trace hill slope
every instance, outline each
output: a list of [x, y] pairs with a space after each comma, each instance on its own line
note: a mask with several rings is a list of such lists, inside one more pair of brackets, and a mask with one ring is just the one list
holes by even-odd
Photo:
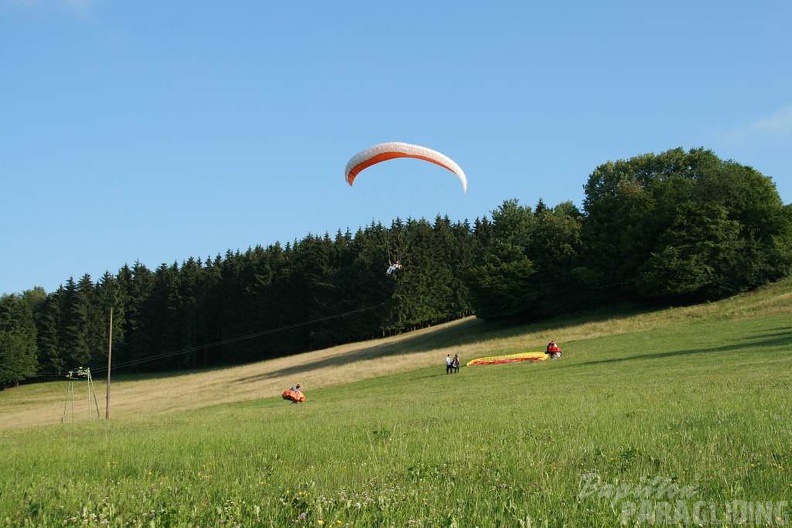
[[[115, 420], [199, 408], [219, 404], [254, 400], [278, 395], [282, 389], [300, 382], [308, 394], [319, 388], [416, 370], [435, 365], [442, 371], [446, 354], [459, 354], [464, 362], [478, 356], [543, 349], [550, 337], [556, 339], [565, 350], [565, 360], [587, 358], [593, 353], [586, 344], [592, 338], [663, 328], [700, 321], [737, 320], [792, 313], [792, 278], [716, 303], [654, 311], [635, 309], [627, 307], [562, 317], [540, 323], [505, 327], [486, 324], [472, 317], [398, 336], [341, 346], [227, 369], [137, 379], [126, 376], [111, 381], [111, 417]], [[74, 411], [66, 408], [67, 381], [25, 386], [0, 392], [0, 429], [59, 423], [63, 419], [88, 420], [97, 405], [102, 417], [105, 412], [105, 379], [94, 379], [97, 402], [88, 407], [88, 390], [83, 381], [75, 384]]]

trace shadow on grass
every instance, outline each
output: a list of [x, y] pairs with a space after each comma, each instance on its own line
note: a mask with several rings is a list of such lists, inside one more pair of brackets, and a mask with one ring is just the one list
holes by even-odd
[[[600, 364], [612, 364], [636, 360], [648, 360], [690, 356], [700, 354], [704, 354], [737, 351], [742, 351], [752, 354], [762, 354], [764, 349], [784, 347], [792, 344], [792, 327], [775, 332], [769, 332], [743, 338], [737, 343], [726, 345], [704, 348], [687, 349], [656, 353], [627, 356], [625, 357], [581, 362], [566, 365], [566, 368], [576, 368]], [[789, 348], [783, 352], [792, 352]]]
[[234, 383], [252, 383], [267, 379], [290, 376], [326, 367], [339, 366], [366, 360], [383, 360], [390, 356], [411, 354], [449, 347], [469, 345], [478, 342], [496, 339], [505, 339], [552, 328], [554, 332], [562, 332], [564, 328], [621, 317], [657, 311], [658, 309], [629, 305], [599, 311], [554, 318], [537, 322], [518, 325], [506, 323], [491, 323], [473, 318], [443, 329], [438, 329], [430, 333], [406, 337], [396, 342], [373, 345], [354, 352], [344, 354], [309, 363], [287, 367], [274, 371], [237, 379]]
[[366, 360], [384, 360], [388, 357], [399, 354], [407, 354], [479, 341], [486, 332], [480, 328], [486, 324], [478, 320], [472, 319], [452, 327], [427, 334], [408, 337], [397, 342], [370, 346], [357, 351], [323, 359], [309, 363], [292, 366], [269, 372], [237, 379], [235, 383], [253, 383], [261, 380], [294, 375], [308, 371], [334, 366], [340, 366]]

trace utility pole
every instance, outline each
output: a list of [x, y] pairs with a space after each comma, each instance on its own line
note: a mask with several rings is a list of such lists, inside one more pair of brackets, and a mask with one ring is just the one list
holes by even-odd
[[108, 350], [107, 380], [106, 387], [106, 420], [110, 420], [110, 394], [112, 355], [113, 327], [113, 306], [111, 306], [110, 314], [109, 327]]

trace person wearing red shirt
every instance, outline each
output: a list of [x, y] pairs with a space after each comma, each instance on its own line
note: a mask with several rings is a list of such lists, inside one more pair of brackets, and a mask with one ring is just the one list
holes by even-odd
[[561, 357], [562, 352], [560, 348], [553, 339], [548, 344], [546, 350], [546, 354], [550, 355], [551, 359], [557, 359]]

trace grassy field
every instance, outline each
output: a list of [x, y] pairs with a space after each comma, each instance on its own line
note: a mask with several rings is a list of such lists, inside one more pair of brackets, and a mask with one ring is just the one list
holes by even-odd
[[[512, 526], [789, 525], [792, 499], [792, 280], [717, 303], [641, 313], [627, 309], [561, 318], [541, 324], [498, 329], [469, 319], [401, 337], [342, 347], [233, 369], [177, 376], [113, 381], [113, 420], [96, 421], [83, 417], [62, 425], [65, 382], [17, 388], [0, 393], [0, 526]], [[565, 350], [561, 361], [462, 368], [458, 375], [445, 375], [444, 355], [458, 353], [466, 360], [482, 355], [540, 349], [552, 336]], [[295, 381], [305, 385], [308, 402], [289, 405], [276, 395]], [[97, 383], [100, 409], [104, 412], [104, 383]]]

